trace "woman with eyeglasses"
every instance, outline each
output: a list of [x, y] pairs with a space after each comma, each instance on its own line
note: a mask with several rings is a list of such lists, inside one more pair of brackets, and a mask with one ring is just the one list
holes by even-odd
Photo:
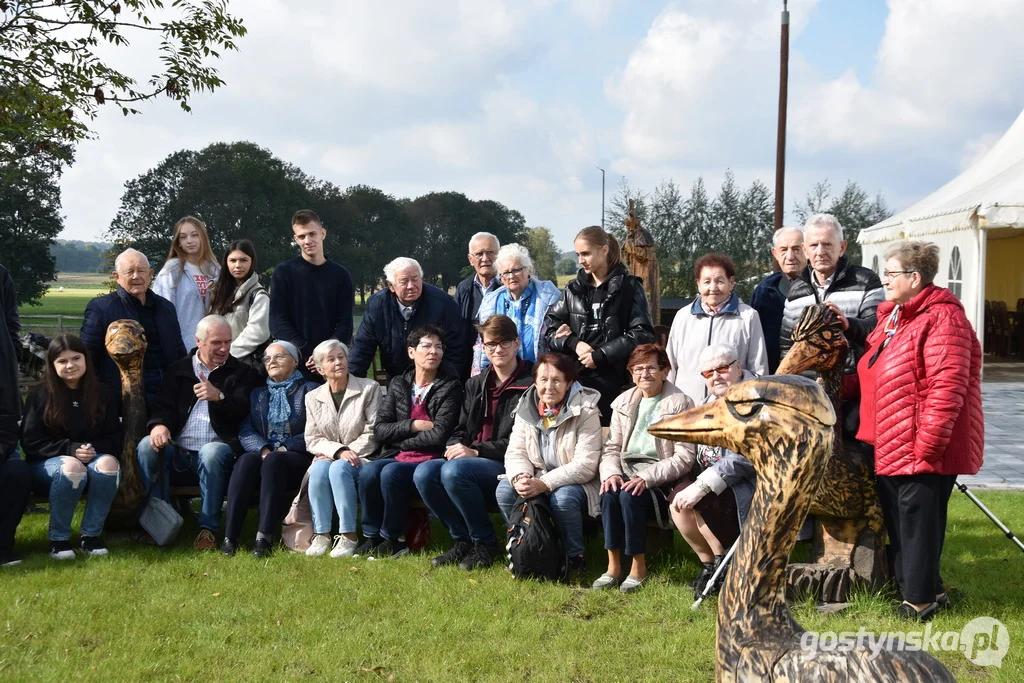
[[254, 493], [259, 492], [259, 524], [252, 552], [257, 558], [271, 555], [273, 535], [284, 516], [288, 491], [297, 489], [313, 457], [307, 452], [304, 434], [306, 419], [305, 399], [307, 394], [317, 388], [317, 384], [305, 380], [298, 368], [301, 360], [298, 349], [288, 341], [276, 340], [267, 347], [263, 360], [267, 374], [266, 385], [253, 390], [250, 395], [250, 411], [239, 427], [239, 439], [244, 453], [236, 461], [228, 484], [225, 529], [221, 552], [230, 556], [236, 553], [243, 522]]
[[735, 293], [735, 265], [729, 256], [719, 253], [709, 253], [699, 258], [694, 266], [698, 295], [691, 304], [678, 312], [672, 323], [666, 349], [672, 367], [668, 379], [697, 403], [702, 403], [709, 394], [707, 386], [698, 373], [698, 357], [703, 350], [713, 344], [721, 344], [733, 348], [744, 368], [756, 376], [768, 374], [767, 350], [759, 316], [755, 310], [743, 302]]
[[477, 328], [489, 362], [483, 371], [466, 382], [460, 420], [445, 449], [443, 459], [424, 462], [417, 467], [413, 480], [424, 503], [447, 528], [454, 542], [452, 548], [431, 561], [434, 567], [456, 564], [462, 569], [471, 570], [492, 565], [502, 554], [487, 508], [496, 505], [497, 477], [504, 473], [504, 459], [519, 399], [533, 384], [533, 363], [517, 356], [521, 343], [515, 323], [506, 315], [493, 315]]
[[577, 359], [580, 384], [598, 391], [602, 426], [608, 426], [611, 418], [611, 403], [631, 382], [625, 367], [630, 354], [638, 345], [654, 342], [654, 334], [648, 301], [641, 280], [629, 274], [621, 260], [619, 245], [615, 237], [598, 226], [591, 226], [579, 231], [574, 244], [580, 267], [577, 277], [567, 284], [560, 297], [549, 309], [546, 319], [546, 340], [551, 349]]
[[882, 282], [887, 300], [877, 308], [878, 325], [867, 337], [866, 348], [856, 367], [861, 386], [860, 423], [856, 438], [873, 446], [877, 486], [887, 529], [897, 587], [903, 599], [896, 612], [901, 618], [925, 621], [950, 604], [940, 572], [949, 498], [958, 474], [977, 474], [984, 456], [984, 420], [981, 397], [982, 348], [958, 298], [947, 289], [933, 284], [939, 268], [939, 247], [919, 240], [896, 243], [887, 250]]
[[376, 559], [399, 557], [410, 551], [406, 538], [411, 498], [415, 491], [414, 478], [420, 465], [443, 457], [447, 443], [458, 423], [463, 390], [459, 377], [447, 373], [442, 364], [445, 351], [445, 332], [439, 326], [428, 324], [415, 327], [406, 339], [407, 352], [414, 366], [391, 381], [374, 425], [374, 435], [381, 448], [380, 458], [360, 467], [359, 490], [364, 540], [353, 555]]
[[248, 238], [232, 241], [225, 252], [210, 307], [211, 313], [224, 316], [232, 328], [231, 356], [258, 368], [263, 368], [263, 356], [270, 337], [269, 321], [270, 303], [269, 295], [260, 282], [255, 247]]
[[[637, 347], [630, 356], [627, 366], [636, 386], [621, 394], [612, 404], [612, 418], [609, 433], [603, 448], [600, 464], [602, 524], [604, 529], [605, 548], [608, 554], [608, 569], [591, 586], [595, 589], [618, 589], [625, 593], [635, 592], [648, 576], [645, 551], [648, 519], [653, 518], [664, 528], [673, 528], [668, 509], [668, 495], [676, 483], [691, 470], [695, 460], [695, 446], [654, 437], [646, 431], [649, 425], [693, 407], [692, 400], [666, 380], [670, 365], [664, 349], [656, 344], [645, 344]], [[632, 558], [628, 575], [623, 579], [623, 554]]]
[[[544, 323], [547, 311], [561, 294], [555, 282], [540, 280], [534, 276], [532, 260], [527, 249], [520, 244], [509, 244], [500, 249], [494, 262], [502, 286], [486, 295], [481, 303], [478, 319], [481, 324], [496, 314], [507, 316], [514, 322], [521, 342], [516, 355], [532, 364], [548, 347], [544, 333], [546, 329]], [[474, 350], [473, 375], [479, 374], [490, 362], [488, 356], [478, 342]]]
[[[703, 593], [707, 582], [722, 561], [727, 551], [735, 542], [749, 510], [755, 487], [756, 474], [750, 462], [742, 455], [718, 446], [696, 445], [696, 465], [691, 473], [695, 478], [686, 477], [672, 492], [672, 520], [703, 565], [693, 585], [695, 597]], [[724, 395], [732, 385], [753, 378], [753, 374], [743, 369], [735, 348], [721, 344], [714, 344], [701, 351], [698, 360], [699, 374], [708, 389], [708, 396], [701, 402], [709, 403]], [[724, 578], [720, 575], [714, 590], [718, 590]]]

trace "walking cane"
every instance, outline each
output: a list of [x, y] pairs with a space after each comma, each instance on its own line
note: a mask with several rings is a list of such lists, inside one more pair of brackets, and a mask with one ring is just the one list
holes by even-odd
[[738, 545], [738, 539], [737, 539], [707, 582], [703, 591], [699, 598], [691, 605], [691, 610], [696, 611], [699, 609], [703, 601], [707, 598], [714, 586], [718, 578], [727, 568], [735, 552]]
[[1009, 539], [1013, 542], [1024, 552], [1024, 543], [1009, 529], [971, 492], [966, 485], [959, 482], [955, 482], [955, 486], [962, 492], [968, 496], [970, 500], [976, 504], [981, 510], [1004, 534]]

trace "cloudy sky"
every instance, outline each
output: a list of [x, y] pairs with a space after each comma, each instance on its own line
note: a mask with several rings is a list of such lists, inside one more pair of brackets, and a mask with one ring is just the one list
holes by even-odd
[[[308, 172], [343, 187], [364, 182], [401, 197], [454, 189], [476, 199], [493, 198], [523, 213], [529, 225], [549, 226], [561, 248], [568, 248], [577, 229], [600, 221], [602, 166], [610, 196], [622, 178], [647, 191], [670, 177], [686, 190], [699, 174], [714, 190], [727, 168], [745, 185], [757, 177], [773, 188], [781, 0], [683, 0], [668, 3], [633, 0], [463, 0], [317, 1], [246, 0], [231, 4], [249, 28], [238, 53], [228, 54], [218, 65], [226, 87], [195, 99], [191, 116], [165, 102], [146, 104], [143, 115], [125, 119], [110, 109], [96, 121], [97, 139], [83, 144], [62, 182], [67, 239], [99, 239], [115, 214], [125, 182], [150, 169], [174, 151], [220, 141], [250, 140]], [[852, 178], [871, 193], [880, 192], [899, 210], [946, 182], [991, 146], [1024, 106], [1024, 77], [1020, 74], [1019, 27], [1024, 25], [1024, 3], [1011, 0], [792, 0], [787, 210], [817, 181], [827, 177], [835, 187]], [[138, 43], [117, 57], [145, 70], [150, 49]]]

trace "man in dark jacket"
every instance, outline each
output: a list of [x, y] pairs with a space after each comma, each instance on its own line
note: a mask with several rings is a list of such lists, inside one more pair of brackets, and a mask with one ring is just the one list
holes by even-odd
[[444, 367], [448, 375], [459, 376], [466, 364], [468, 350], [465, 346], [465, 324], [453, 299], [440, 289], [423, 282], [423, 272], [418, 262], [410, 258], [398, 257], [384, 267], [389, 287], [370, 296], [363, 319], [355, 337], [349, 357], [350, 373], [364, 378], [379, 347], [381, 362], [389, 381], [405, 372], [412, 364], [406, 345], [407, 336], [416, 327], [426, 324], [439, 325], [445, 333]]
[[[456, 288], [455, 301], [462, 317], [466, 322], [466, 335], [464, 346], [468, 351], [473, 348], [477, 338], [476, 326], [478, 313], [485, 294], [502, 286], [495, 269], [495, 260], [500, 244], [496, 236], [486, 232], [478, 232], [470, 239], [468, 259], [475, 271], [473, 275], [460, 282]], [[470, 351], [467, 355], [467, 368], [461, 368], [463, 377], [469, 377], [472, 355]]]
[[591, 357], [595, 367], [580, 366], [579, 380], [582, 385], [600, 391], [601, 426], [609, 425], [611, 414], [611, 402], [632, 382], [625, 367], [630, 354], [637, 345], [654, 342], [653, 327], [647, 298], [640, 279], [630, 275], [617, 257], [600, 284], [595, 286], [593, 277], [581, 268], [576, 278], [567, 284], [560, 297], [549, 309], [546, 318], [546, 339], [551, 349], [575, 358], [577, 345], [582, 341], [594, 349]]
[[121, 378], [119, 370], [106, 351], [105, 339], [108, 326], [118, 319], [132, 319], [138, 321], [145, 331], [147, 346], [143, 364], [143, 377], [147, 405], [151, 410], [165, 373], [170, 365], [186, 355], [174, 305], [169, 301], [149, 290], [153, 275], [147, 256], [134, 249], [127, 249], [116, 257], [114, 274], [118, 287], [113, 293], [92, 299], [86, 306], [80, 336], [89, 351], [100, 380], [112, 389], [119, 398], [121, 393]]
[[[238, 440], [239, 425], [249, 411], [249, 394], [261, 381], [254, 369], [230, 356], [231, 326], [222, 316], [210, 315], [201, 320], [196, 331], [197, 347], [186, 357], [179, 360], [168, 369], [147, 426], [151, 431], [137, 446], [142, 479], [149, 494], [168, 500], [170, 484], [194, 485], [197, 478], [203, 503], [199, 519], [201, 530], [195, 542], [195, 549], [215, 550], [217, 546], [215, 533], [219, 530], [221, 509], [234, 459], [241, 449]], [[159, 475], [159, 488], [152, 486]], [[160, 463], [160, 451], [163, 451], [163, 468]]]
[[447, 528], [454, 541], [453, 548], [431, 561], [435, 567], [458, 563], [460, 568], [468, 570], [490, 566], [502, 555], [487, 509], [496, 507], [497, 477], [505, 473], [504, 460], [520, 397], [533, 383], [533, 363], [517, 358], [520, 342], [514, 320], [504, 315], [494, 315], [478, 327], [490, 365], [466, 382], [460, 422], [448, 440], [443, 459], [422, 463], [417, 469], [414, 482], [424, 503]]
[[750, 304], [758, 313], [764, 335], [767, 350], [769, 373], [774, 374], [781, 360], [780, 346], [782, 319], [786, 300], [792, 282], [799, 277], [806, 267], [807, 259], [803, 252], [803, 231], [797, 227], [784, 227], [776, 231], [773, 238], [772, 254], [781, 269], [767, 277], [754, 289]]
[[859, 422], [859, 390], [856, 371], [857, 362], [863, 354], [867, 336], [876, 326], [876, 309], [885, 296], [879, 277], [870, 269], [852, 264], [845, 255], [847, 243], [843, 238], [843, 230], [837, 219], [829, 214], [818, 214], [810, 218], [804, 228], [804, 250], [809, 262], [799, 277], [791, 283], [784, 309], [780, 342], [780, 358], [785, 356], [792, 344], [792, 332], [806, 307], [823, 302], [839, 317], [850, 348], [844, 369], [843, 394], [843, 416], [844, 434], [853, 441]]
[[19, 564], [21, 560], [14, 552], [15, 531], [22, 518], [29, 500], [30, 487], [30, 472], [28, 466], [17, 454], [16, 446], [19, 436], [18, 420], [20, 415], [12, 409], [16, 405], [18, 389], [16, 381], [13, 385], [5, 383], [0, 384], [0, 567], [10, 566]]

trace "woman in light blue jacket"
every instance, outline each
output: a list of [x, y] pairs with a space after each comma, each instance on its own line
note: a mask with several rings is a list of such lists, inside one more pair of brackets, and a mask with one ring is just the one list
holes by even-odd
[[[495, 259], [495, 266], [502, 283], [501, 287], [486, 294], [479, 309], [478, 322], [483, 325], [490, 316], [497, 314], [506, 315], [515, 322], [521, 341], [518, 356], [532, 363], [548, 349], [544, 337], [544, 323], [547, 310], [561, 295], [556, 283], [540, 280], [533, 275], [533, 265], [528, 251], [524, 246], [514, 243], [502, 246]], [[472, 375], [479, 374], [489, 363], [479, 342], [474, 347]]]

